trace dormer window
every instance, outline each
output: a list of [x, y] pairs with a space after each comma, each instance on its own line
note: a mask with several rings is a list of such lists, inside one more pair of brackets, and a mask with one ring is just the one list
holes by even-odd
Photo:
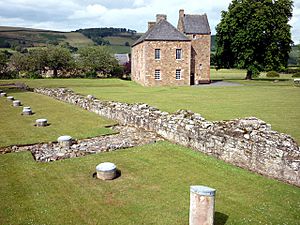
[[160, 49], [155, 49], [155, 59], [158, 60], [160, 59]]

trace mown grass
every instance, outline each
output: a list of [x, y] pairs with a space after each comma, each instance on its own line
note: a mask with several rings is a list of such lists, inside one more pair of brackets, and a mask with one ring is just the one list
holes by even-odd
[[[188, 224], [189, 202], [189, 185], [206, 185], [217, 189], [216, 200], [216, 213], [215, 224], [292, 224], [298, 224], [300, 220], [299, 209], [300, 189], [289, 185], [248, 172], [189, 149], [165, 142], [129, 149], [48, 163], [38, 163], [33, 160], [31, 154], [27, 152], [0, 155], [0, 196], [1, 200], [0, 209], [0, 224], [143, 224]], [[115, 163], [121, 171], [121, 177], [112, 181], [100, 181], [92, 177], [97, 164], [106, 161], [110, 161]]]
[[[42, 142], [55, 141], [60, 135], [69, 135], [75, 138], [81, 138], [92, 137], [110, 133], [112, 132], [111, 130], [104, 127], [104, 126], [113, 124], [113, 121], [100, 117], [95, 114], [86, 111], [78, 107], [74, 107], [68, 104], [60, 102], [48, 97], [34, 93], [18, 91], [19, 90], [2, 87], [0, 88], [20, 101], [25, 106], [30, 106], [35, 114], [31, 116], [21, 116], [22, 107], [13, 107], [12, 102], [3, 97], [0, 100], [0, 106], [1, 110], [0, 119], [1, 128], [0, 141], [0, 147], [14, 145], [37, 143]], [[50, 124], [50, 126], [44, 127], [34, 127], [35, 120], [39, 118], [46, 118]]]
[[[150, 88], [143, 87], [133, 82], [114, 79], [102, 79], [98, 80], [88, 79], [66, 79], [62, 80], [52, 79], [46, 79], [44, 80], [18, 80], [18, 82], [24, 82], [33, 87], [66, 87], [84, 95], [91, 94], [103, 100], [112, 100], [131, 103], [138, 102], [143, 102], [154, 106], [162, 110], [170, 112], [174, 112], [180, 109], [188, 109], [199, 113], [209, 120], [225, 120], [244, 117], [255, 116], [271, 124], [273, 129], [292, 135], [300, 144], [300, 131], [299, 127], [300, 121], [300, 92], [299, 87], [295, 87], [290, 79], [284, 79], [277, 82], [268, 79], [262, 80], [245, 81], [241, 80], [235, 80], [244, 86], [226, 87], [200, 87], [196, 86], [190, 87], [160, 87]], [[233, 74], [229, 74], [229, 81], [233, 81], [233, 77], [244, 76], [243, 71], [234, 71]], [[218, 71], [224, 74], [228, 71]], [[215, 76], [225, 76], [221, 74], [216, 74]], [[0, 82], [10, 82], [8, 81], [0, 81]]]

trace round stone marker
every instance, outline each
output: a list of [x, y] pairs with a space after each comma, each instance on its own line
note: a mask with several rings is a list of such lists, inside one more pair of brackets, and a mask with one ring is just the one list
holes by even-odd
[[0, 94], [1, 97], [6, 97], [8, 95], [4, 92], [3, 92], [1, 93]]
[[15, 107], [19, 107], [21, 104], [20, 100], [14, 100], [13, 103], [14, 108]]
[[23, 107], [22, 115], [32, 115], [32, 109], [31, 111], [30, 107]]
[[111, 180], [115, 178], [116, 176], [116, 165], [110, 162], [103, 162], [105, 163], [100, 163], [100, 164], [96, 166], [97, 178], [103, 180]]
[[60, 136], [57, 140], [61, 147], [67, 147], [67, 148], [71, 146], [72, 144], [72, 138], [71, 136], [63, 135], [65, 136]]
[[14, 99], [14, 97], [12, 96], [8, 96], [7, 98], [8, 100], [13, 101]]
[[215, 196], [216, 190], [212, 188], [206, 186], [202, 186], [198, 185], [200, 186], [190, 186], [190, 206], [189, 221], [189, 225], [196, 225], [200, 224], [213, 225], [214, 223], [214, 214], [215, 200]]
[[38, 127], [42, 127], [47, 126], [47, 119], [37, 119], [36, 122], [36, 126]]

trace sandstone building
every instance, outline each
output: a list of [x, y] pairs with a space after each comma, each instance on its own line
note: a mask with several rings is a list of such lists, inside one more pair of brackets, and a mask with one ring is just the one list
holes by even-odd
[[156, 22], [148, 22], [148, 31], [136, 41], [132, 47], [132, 72], [131, 76], [133, 80], [145, 86], [163, 86], [192, 85], [210, 82], [210, 42], [211, 34], [209, 25], [206, 14], [202, 15], [190, 15], [184, 14], [184, 10], [179, 10], [179, 17], [177, 29], [167, 21], [167, 16], [162, 14], [156, 15]]

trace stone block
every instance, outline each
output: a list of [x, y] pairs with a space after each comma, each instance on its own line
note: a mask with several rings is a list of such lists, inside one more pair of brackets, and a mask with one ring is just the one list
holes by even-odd
[[16, 107], [22, 106], [21, 105], [21, 104], [20, 100], [14, 100], [13, 102], [13, 106]]
[[96, 170], [97, 174], [97, 178], [103, 180], [111, 180], [115, 178], [116, 176], [116, 165], [110, 162], [105, 162], [103, 163], [99, 163], [101, 164], [97, 165]]
[[6, 97], [8, 95], [4, 92], [3, 92], [1, 93], [0, 94], [1, 97]]
[[7, 98], [8, 100], [13, 101], [14, 99], [14, 97], [12, 96], [8, 96]]
[[69, 148], [72, 144], [72, 137], [67, 135], [63, 135], [65, 136], [60, 136], [57, 140], [61, 147]]
[[47, 120], [48, 119], [37, 119], [36, 122], [36, 126], [39, 127], [44, 127], [48, 125]]

